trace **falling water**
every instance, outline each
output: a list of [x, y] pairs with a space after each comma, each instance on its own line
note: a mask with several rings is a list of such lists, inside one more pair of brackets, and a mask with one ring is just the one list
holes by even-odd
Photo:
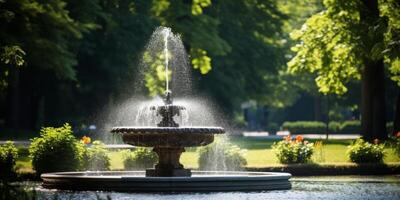
[[169, 90], [168, 69], [169, 60], [168, 51], [168, 38], [169, 34], [171, 31], [170, 29], [166, 28], [164, 32], [164, 48], [165, 64], [165, 71], [166, 87], [166, 92], [170, 91]]

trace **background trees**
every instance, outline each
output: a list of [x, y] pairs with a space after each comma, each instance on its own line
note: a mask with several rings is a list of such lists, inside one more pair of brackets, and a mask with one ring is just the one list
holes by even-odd
[[[171, 27], [175, 33], [179, 33], [190, 56], [190, 64], [194, 69], [192, 73], [197, 92], [210, 96], [232, 119], [241, 114], [240, 105], [244, 102], [252, 100], [265, 109], [268, 115], [265, 124], [272, 123], [280, 124], [286, 120], [314, 120], [325, 121], [330, 116], [339, 119], [348, 119], [340, 116], [340, 110], [359, 110], [360, 96], [357, 89], [361, 87], [357, 79], [361, 79], [366, 64], [385, 66], [390, 75], [375, 76], [377, 72], [372, 72], [371, 78], [379, 84], [363, 84], [364, 91], [370, 91], [370, 102], [364, 98], [363, 111], [365, 116], [374, 116], [378, 118], [363, 122], [371, 124], [372, 135], [381, 132], [385, 117], [391, 119], [397, 86], [384, 77], [390, 77], [395, 81], [399, 81], [399, 26], [398, 3], [394, 0], [380, 0], [369, 9], [366, 1], [325, 0], [323, 5], [317, 0], [304, 1], [296, 0], [275, 1], [271, 0], [243, 0], [239, 1], [223, 0], [154, 0], [148, 1], [128, 0], [4, 0], [0, 2], [0, 93], [2, 128], [25, 129], [36, 129], [44, 125], [59, 125], [67, 121], [76, 124], [93, 123], [97, 115], [105, 106], [130, 97], [134, 91], [133, 79], [137, 78], [139, 61], [146, 43], [154, 29], [160, 25]], [[339, 97], [321, 95], [313, 82], [314, 78], [321, 93], [337, 93]], [[385, 99], [387, 110], [386, 115], [381, 108]], [[382, 86], [391, 92], [382, 94]], [[292, 33], [293, 41], [288, 34], [294, 29], [300, 29]], [[289, 59], [289, 73], [286, 68], [286, 63]], [[295, 53], [289, 52], [292, 45]]]
[[[398, 27], [389, 21], [394, 16], [386, 16], [388, 11], [399, 7], [399, 3], [395, 1], [353, 1], [327, 0], [323, 2], [326, 9], [314, 15], [308, 19], [301, 29], [293, 32], [292, 38], [301, 41], [292, 48], [298, 54], [288, 63], [289, 71], [294, 72], [306, 71], [317, 74], [316, 83], [321, 93], [335, 93], [340, 95], [346, 93], [348, 89], [345, 84], [351, 79], [362, 80], [362, 102], [361, 106], [362, 116], [362, 133], [366, 139], [371, 140], [375, 138], [386, 139], [385, 83], [384, 60], [389, 67], [393, 81], [397, 81], [397, 72], [398, 46], [397, 36], [393, 37], [393, 34], [397, 35]], [[394, 46], [397, 46], [395, 51]]]

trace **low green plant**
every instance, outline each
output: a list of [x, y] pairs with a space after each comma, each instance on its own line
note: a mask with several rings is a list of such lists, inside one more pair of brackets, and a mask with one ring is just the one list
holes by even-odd
[[16, 160], [18, 157], [18, 151], [13, 142], [9, 141], [8, 140], [5, 144], [1, 145], [0, 146], [0, 179], [2, 180], [6, 180], [6, 181], [14, 177], [15, 177], [15, 168]]
[[390, 136], [388, 141], [387, 142], [388, 146], [392, 148], [398, 157], [400, 157], [400, 132], [399, 132], [394, 135]]
[[199, 153], [199, 157], [198, 161], [200, 170], [219, 171], [231, 171], [240, 170], [244, 168], [247, 163], [245, 156], [245, 151], [240, 149], [238, 146], [229, 143], [221, 139], [217, 139], [215, 142], [207, 146], [198, 149]]
[[61, 127], [56, 128], [52, 127], [48, 127], [42, 128], [40, 132], [40, 136], [33, 139], [30, 147], [29, 148], [30, 157], [32, 161], [32, 165], [37, 174], [48, 172], [67, 171], [75, 171], [81, 169], [83, 165], [81, 165], [85, 150], [83, 144], [74, 138], [72, 130], [70, 125], [66, 123]]
[[316, 121], [296, 121], [292, 122], [284, 122], [282, 126], [283, 129], [286, 130], [290, 131], [291, 134], [325, 134], [326, 132], [326, 124], [322, 122]]
[[133, 151], [129, 150], [125, 150], [122, 152], [123, 158], [123, 162], [125, 170], [132, 170], [150, 168], [154, 166], [158, 160], [157, 154], [150, 149], [148, 148], [138, 148]]
[[286, 136], [282, 141], [276, 142], [272, 145], [272, 148], [275, 152], [275, 154], [280, 162], [280, 163], [287, 164], [302, 163], [306, 163], [310, 161], [314, 151], [314, 148], [313, 143], [309, 143], [308, 141], [303, 140], [302, 136], [298, 135], [295, 140], [292, 140], [290, 136]]
[[93, 170], [100, 171], [109, 170], [110, 168], [110, 158], [109, 158], [107, 149], [106, 149], [104, 144], [100, 141], [95, 141], [90, 145], [92, 146], [87, 147], [85, 152], [84, 154], [83, 165], [83, 169], [88, 170]]
[[364, 139], [356, 139], [352, 144], [348, 146], [347, 154], [351, 162], [358, 163], [358, 164], [363, 163], [382, 163], [385, 155], [384, 146], [383, 144], [372, 144], [363, 140]]
[[346, 121], [342, 123], [339, 132], [341, 134], [360, 134], [361, 130], [361, 122], [358, 120], [352, 120], [350, 121]]
[[329, 130], [329, 133], [338, 133], [340, 130], [341, 124], [339, 122], [335, 121], [331, 121], [331, 123], [330, 121], [328, 126]]

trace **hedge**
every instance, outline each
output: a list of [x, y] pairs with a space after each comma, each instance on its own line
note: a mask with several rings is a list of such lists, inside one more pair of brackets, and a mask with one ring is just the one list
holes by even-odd
[[[291, 134], [326, 134], [326, 123], [318, 121], [295, 121], [291, 122], [285, 122], [281, 125], [283, 130], [287, 130], [291, 132]], [[361, 122], [358, 120], [353, 120], [349, 121], [340, 122], [334, 121], [329, 122], [329, 134], [361, 134]], [[393, 122], [389, 122], [386, 124], [388, 133], [391, 133], [393, 129]]]
[[282, 126], [283, 129], [291, 132], [291, 134], [325, 134], [326, 132], [326, 124], [322, 122], [316, 121], [296, 121], [294, 122], [284, 122]]

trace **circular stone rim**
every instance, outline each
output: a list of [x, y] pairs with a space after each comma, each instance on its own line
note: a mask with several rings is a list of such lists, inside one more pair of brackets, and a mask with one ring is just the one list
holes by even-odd
[[120, 127], [113, 127], [111, 131], [113, 133], [119, 133], [140, 134], [157, 134], [161, 133], [172, 134], [221, 134], [225, 133], [225, 132], [224, 128], [220, 127], [188, 127], [184, 126], [180, 127], [137, 127], [124, 126]]
[[138, 192], [211, 192], [234, 191], [255, 191], [282, 190], [291, 189], [291, 184], [289, 180], [292, 175], [288, 173], [268, 172], [236, 172], [228, 171], [224, 172], [220, 171], [193, 171], [193, 177], [144, 177], [145, 171], [88, 171], [86, 172], [59, 172], [42, 174], [41, 177], [43, 181], [42, 187], [50, 189], [83, 190], [94, 191], [115, 191]]

